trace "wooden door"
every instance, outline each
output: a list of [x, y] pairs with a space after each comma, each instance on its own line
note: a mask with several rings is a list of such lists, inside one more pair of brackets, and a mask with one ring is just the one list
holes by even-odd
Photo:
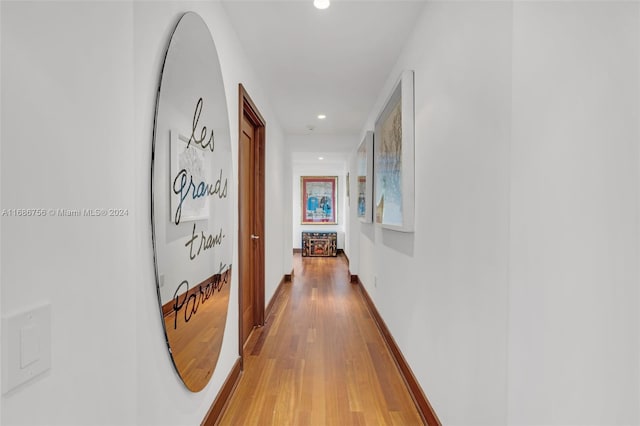
[[242, 85], [240, 85], [239, 140], [239, 269], [240, 292], [239, 296], [240, 308], [240, 356], [243, 356], [243, 348], [253, 328], [264, 324], [264, 185], [265, 175], [264, 165], [265, 143], [265, 123], [261, 116]]

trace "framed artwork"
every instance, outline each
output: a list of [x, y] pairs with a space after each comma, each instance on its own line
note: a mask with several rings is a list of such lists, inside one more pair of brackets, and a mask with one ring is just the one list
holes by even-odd
[[301, 224], [337, 224], [337, 176], [301, 176], [301, 212], [302, 210]]
[[203, 189], [207, 182], [211, 182], [211, 162], [206, 149], [195, 143], [189, 143], [189, 138], [172, 129], [170, 135], [171, 154], [170, 163], [172, 182], [169, 181], [171, 206], [170, 220], [177, 225], [182, 222], [207, 219], [210, 215], [209, 198]]
[[385, 228], [405, 232], [414, 232], [414, 75], [414, 71], [404, 71], [385, 104], [375, 123], [375, 153], [374, 157], [375, 191], [375, 220]]
[[373, 222], [373, 211], [372, 207], [373, 203], [373, 161], [374, 135], [372, 131], [367, 131], [365, 136], [358, 148], [357, 153], [357, 192], [358, 196], [357, 209], [357, 216], [360, 221], [367, 223]]

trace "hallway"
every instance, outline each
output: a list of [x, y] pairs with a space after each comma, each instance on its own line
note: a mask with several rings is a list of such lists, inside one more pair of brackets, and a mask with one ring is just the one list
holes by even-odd
[[284, 283], [263, 328], [254, 330], [245, 348], [244, 372], [220, 424], [225, 425], [417, 425], [422, 423], [414, 404], [356, 285], [351, 284], [346, 259], [343, 255], [336, 258], [303, 258], [297, 253], [294, 257], [294, 275], [291, 283]]

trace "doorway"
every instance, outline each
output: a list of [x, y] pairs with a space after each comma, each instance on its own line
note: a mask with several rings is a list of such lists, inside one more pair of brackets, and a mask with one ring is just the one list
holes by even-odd
[[239, 91], [239, 212], [239, 347], [241, 366], [246, 342], [255, 327], [264, 325], [265, 297], [264, 259], [265, 173], [265, 121], [261, 115], [242, 84], [239, 84]]

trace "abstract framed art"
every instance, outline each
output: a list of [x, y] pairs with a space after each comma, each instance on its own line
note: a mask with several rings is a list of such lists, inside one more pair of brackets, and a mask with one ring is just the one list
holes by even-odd
[[302, 210], [301, 224], [328, 224], [337, 224], [337, 176], [301, 176], [301, 212]]
[[373, 211], [372, 207], [373, 203], [373, 147], [374, 137], [373, 132], [367, 131], [364, 138], [360, 144], [357, 151], [357, 192], [358, 196], [357, 209], [357, 216], [359, 220], [365, 223], [371, 223], [373, 220]]
[[404, 71], [385, 104], [375, 123], [375, 153], [374, 157], [375, 193], [375, 221], [386, 228], [403, 232], [414, 232], [414, 226], [414, 122], [414, 71]]
[[195, 143], [191, 143], [189, 138], [175, 130], [170, 130], [171, 155], [170, 160], [171, 176], [173, 180], [169, 184], [171, 211], [170, 220], [177, 225], [183, 222], [207, 219], [210, 214], [209, 197], [198, 194], [195, 187], [191, 189], [191, 183], [210, 182], [212, 177], [210, 156], [211, 152]]

